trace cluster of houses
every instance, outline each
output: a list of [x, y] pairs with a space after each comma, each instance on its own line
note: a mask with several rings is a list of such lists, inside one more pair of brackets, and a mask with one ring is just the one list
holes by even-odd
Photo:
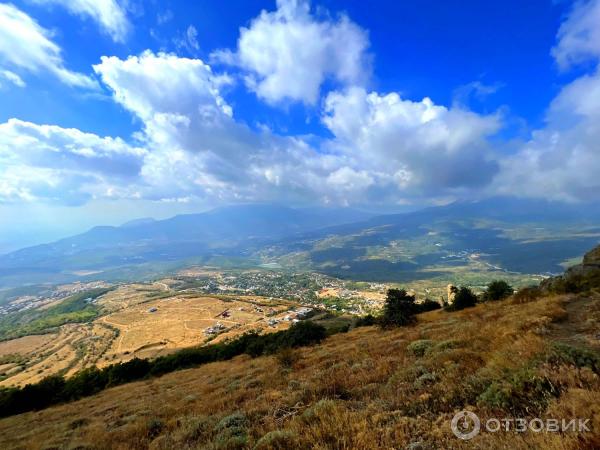
[[217, 322], [214, 326], [209, 327], [204, 330], [204, 334], [208, 336], [210, 336], [218, 334], [226, 330], [227, 329], [221, 322]]
[[[12, 299], [8, 302], [0, 306], [0, 316], [32, 309], [38, 308], [47, 304], [63, 299], [80, 292], [97, 288], [109, 287], [110, 285], [102, 281], [88, 282], [85, 283], [79, 282], [53, 287], [50, 292], [45, 292], [40, 295], [26, 295], [17, 297]], [[85, 299], [86, 303], [94, 303], [91, 298]]]
[[274, 327], [281, 322], [289, 322], [296, 323], [300, 321], [309, 317], [313, 310], [313, 308], [305, 307], [300, 307], [280, 319], [274, 318], [269, 319], [268, 322], [269, 326]]
[[[281, 318], [272, 317], [267, 319], [268, 326], [275, 328], [279, 323], [288, 322], [296, 323], [309, 317], [313, 310], [313, 308], [307, 307], [299, 307]], [[204, 330], [203, 333], [208, 336], [214, 336], [228, 329], [221, 322], [217, 322], [214, 326], [209, 327]], [[217, 315], [217, 318], [227, 318], [231, 317], [231, 311], [228, 309]], [[264, 309], [256, 305], [252, 305], [255, 312], [264, 313]], [[272, 308], [269, 313], [276, 313]], [[239, 310], [244, 311], [244, 307], [240, 307]]]

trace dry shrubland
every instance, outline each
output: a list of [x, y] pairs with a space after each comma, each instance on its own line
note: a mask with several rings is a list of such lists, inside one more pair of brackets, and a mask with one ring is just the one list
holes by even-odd
[[[516, 302], [509, 300], [483, 304], [458, 312], [434, 311], [420, 315], [417, 324], [388, 331], [369, 326], [334, 335], [319, 345], [253, 359], [245, 355], [229, 361], [211, 364], [109, 389], [95, 396], [36, 412], [0, 420], [0, 448], [234, 449], [239, 448], [277, 449], [472, 448], [530, 448], [563, 449], [600, 448], [600, 340], [600, 294], [555, 296]], [[471, 441], [461, 441], [453, 435], [449, 425], [454, 413], [464, 409], [475, 411], [483, 420], [492, 417], [589, 418], [590, 433], [483, 432]]]

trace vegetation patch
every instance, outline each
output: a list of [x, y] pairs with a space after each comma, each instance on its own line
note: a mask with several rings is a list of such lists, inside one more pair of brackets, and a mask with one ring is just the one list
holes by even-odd
[[9, 315], [0, 319], [0, 340], [4, 340], [16, 338], [28, 335], [45, 333], [53, 330], [58, 327], [67, 323], [77, 323], [88, 322], [99, 316], [99, 309], [93, 302], [94, 300], [110, 291], [112, 288], [97, 288], [72, 295], [59, 303], [44, 310], [25, 311]]
[[268, 433], [261, 437], [257, 442], [254, 448], [256, 450], [284, 450], [288, 449], [301, 448], [300, 445], [299, 439], [296, 433], [286, 430], [276, 430]]
[[415, 356], [420, 357], [424, 356], [427, 351], [431, 349], [434, 345], [433, 341], [426, 339], [422, 339], [420, 340], [414, 341], [408, 345], [407, 350]]
[[600, 374], [600, 356], [597, 352], [593, 352], [587, 349], [562, 343], [555, 343], [552, 348], [547, 357], [547, 361], [552, 364], [565, 364], [572, 365], [578, 368], [587, 367], [597, 374]]

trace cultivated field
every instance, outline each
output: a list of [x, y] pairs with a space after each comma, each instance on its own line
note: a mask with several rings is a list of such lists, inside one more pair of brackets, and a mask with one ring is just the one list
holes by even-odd
[[2, 343], [2, 347], [11, 353], [4, 353], [4, 360], [13, 361], [13, 366], [10, 370], [3, 369], [6, 379], [0, 382], [0, 386], [20, 386], [38, 381], [48, 374], [68, 371], [79, 359], [77, 354], [78, 344], [91, 337], [88, 325], [74, 324], [68, 324], [61, 327], [58, 333], [45, 335], [28, 336], [8, 341]]
[[121, 286], [98, 298], [95, 304], [101, 311], [101, 315], [90, 323], [73, 323], [60, 326], [56, 332], [42, 335], [34, 335], [0, 342], [0, 386], [21, 386], [38, 381], [44, 377], [53, 374], [71, 375], [81, 369], [95, 365], [100, 367], [134, 358], [152, 358], [181, 348], [224, 340], [252, 330], [270, 332], [290, 327], [291, 321], [283, 318], [298, 305], [289, 301], [251, 296], [206, 296], [172, 291], [169, 279], [149, 284], [130, 284]]

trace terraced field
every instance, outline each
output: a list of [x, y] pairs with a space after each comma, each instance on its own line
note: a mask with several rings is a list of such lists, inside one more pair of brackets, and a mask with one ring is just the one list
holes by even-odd
[[289, 312], [299, 305], [290, 301], [252, 296], [204, 296], [192, 293], [181, 293], [170, 289], [169, 279], [156, 283], [123, 285], [99, 297], [94, 304], [101, 312], [99, 317], [88, 323], [67, 323], [47, 334], [25, 336], [0, 343], [0, 386], [21, 386], [38, 381], [44, 377], [53, 374], [71, 375], [84, 368], [95, 365], [100, 367], [134, 358], [152, 358], [181, 348], [229, 339], [251, 330], [270, 332], [286, 328], [291, 324]]
[[62, 373], [68, 376], [85, 367], [100, 363], [101, 359], [119, 333], [114, 329], [99, 322], [89, 324], [67, 324], [60, 327], [57, 333], [42, 335], [28, 336], [0, 343], [0, 361], [8, 361], [0, 367], [0, 374], [4, 374], [4, 380], [0, 381], [0, 386], [20, 386], [38, 381], [49, 374]]

